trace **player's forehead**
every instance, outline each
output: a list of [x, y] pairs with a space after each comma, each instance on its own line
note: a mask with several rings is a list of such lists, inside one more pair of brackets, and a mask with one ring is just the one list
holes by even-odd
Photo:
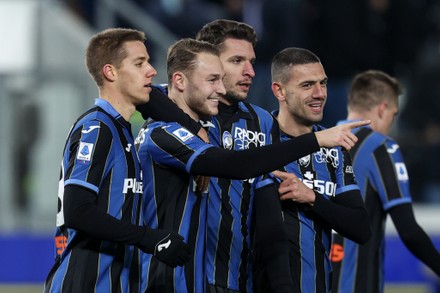
[[221, 51], [222, 60], [225, 56], [227, 58], [235, 56], [242, 57], [251, 60], [256, 58], [256, 55], [252, 43], [248, 41], [243, 39], [227, 38], [224, 42]]
[[298, 64], [293, 66], [288, 70], [289, 80], [299, 84], [306, 82], [322, 82], [328, 79], [324, 69], [321, 63], [308, 63], [306, 64]]
[[193, 73], [195, 74], [202, 75], [217, 75], [221, 77], [225, 76], [224, 75], [223, 65], [222, 64], [219, 57], [215, 55], [207, 53], [200, 53], [197, 57], [196, 67]]
[[123, 45], [126, 53], [126, 57], [121, 61], [125, 61], [134, 62], [137, 60], [146, 60], [148, 61], [150, 57], [149, 56], [148, 52], [143, 42], [139, 41], [128, 41]]

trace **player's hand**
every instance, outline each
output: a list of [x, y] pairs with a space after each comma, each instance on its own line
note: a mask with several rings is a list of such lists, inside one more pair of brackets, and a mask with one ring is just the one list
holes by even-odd
[[294, 174], [281, 171], [273, 171], [272, 174], [282, 180], [278, 190], [281, 200], [287, 200], [289, 199], [295, 202], [301, 203], [305, 203], [313, 205], [316, 197], [314, 191], [308, 187]]
[[174, 267], [183, 265], [190, 259], [191, 255], [191, 250], [189, 246], [183, 240], [185, 239], [180, 235], [171, 231], [169, 234], [156, 244], [154, 251], [154, 256], [163, 262], [170, 266]]
[[158, 259], [164, 263], [172, 267], [183, 266], [186, 262], [190, 260], [191, 256], [191, 249], [188, 244], [184, 243], [184, 238], [180, 235], [174, 232], [160, 229], [151, 229], [146, 226], [146, 231], [141, 245], [138, 247], [145, 252], [152, 254]]
[[321, 131], [315, 132], [316, 138], [317, 136], [318, 144], [322, 147], [330, 147], [341, 146], [348, 151], [354, 146], [358, 139], [351, 131], [352, 129], [370, 124], [372, 122], [369, 120], [363, 120], [361, 121], [357, 121], [339, 125]]
[[208, 176], [198, 176], [195, 178], [196, 186], [196, 190], [195, 192], [197, 196], [202, 196], [203, 192], [207, 192], [210, 180], [210, 177]]

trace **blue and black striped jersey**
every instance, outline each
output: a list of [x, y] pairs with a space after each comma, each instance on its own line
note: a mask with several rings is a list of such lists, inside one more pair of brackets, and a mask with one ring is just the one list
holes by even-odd
[[59, 208], [57, 216], [55, 237], [56, 255], [57, 260], [46, 282], [45, 287], [46, 292], [130, 292], [139, 290], [139, 262], [138, 249], [127, 245], [101, 240], [82, 232], [66, 228], [63, 213], [63, 195], [64, 187], [71, 184], [80, 186], [96, 193], [96, 202], [99, 209], [106, 211], [110, 215], [117, 219], [138, 225], [140, 221], [140, 208], [142, 196], [141, 168], [135, 149], [130, 125], [106, 100], [96, 99], [95, 107], [84, 113], [75, 123], [69, 133], [64, 149], [59, 186], [58, 202]]
[[[353, 167], [370, 219], [372, 235], [371, 239], [364, 245], [359, 245], [337, 234], [333, 234], [332, 261], [334, 269], [333, 278], [333, 292], [383, 292], [384, 279], [384, 243], [385, 223], [387, 212], [395, 206], [412, 202], [409, 187], [408, 174], [398, 144], [389, 137], [374, 131], [369, 127], [362, 127], [354, 131], [359, 140], [350, 152], [353, 162]], [[346, 120], [339, 123], [346, 123]]]
[[[331, 286], [331, 265], [330, 261], [331, 235], [332, 226], [313, 212], [307, 204], [301, 204], [288, 200], [282, 202], [282, 206], [285, 228], [289, 243], [289, 258], [292, 277], [294, 285], [294, 292], [312, 293], [323, 292], [330, 292]], [[283, 171], [293, 173], [307, 186], [323, 196], [327, 200], [333, 200], [343, 193], [353, 190], [358, 190], [354, 176], [349, 155], [339, 147], [337, 148], [322, 148], [318, 151], [303, 157], [285, 166]], [[292, 139], [287, 134], [281, 134], [281, 141]], [[316, 124], [312, 131], [318, 131], [324, 129]]]
[[[206, 261], [207, 279], [209, 284], [242, 292], [252, 292], [252, 281], [250, 255], [252, 232], [252, 210], [254, 190], [261, 185], [260, 178], [252, 178], [245, 180], [232, 180], [224, 178], [211, 178], [208, 205], [208, 219]], [[279, 139], [278, 127], [272, 115], [260, 107], [244, 102], [238, 102], [238, 108], [231, 114], [231, 108], [226, 109], [225, 105], [219, 104], [219, 114], [211, 119], [212, 124], [209, 130], [209, 137], [212, 144], [228, 150], [243, 150], [267, 145]]]
[[192, 249], [193, 258], [182, 267], [172, 268], [156, 259], [150, 254], [142, 253], [142, 292], [204, 292], [205, 284], [205, 266], [204, 261], [207, 208], [207, 193], [200, 195], [195, 195], [195, 186], [194, 175], [188, 174], [195, 159], [207, 149], [213, 146], [204, 142], [177, 123], [154, 122], [143, 126], [136, 141], [140, 160], [142, 165], [144, 177], [144, 204], [142, 209], [144, 222], [148, 227], [171, 230], [183, 236]]

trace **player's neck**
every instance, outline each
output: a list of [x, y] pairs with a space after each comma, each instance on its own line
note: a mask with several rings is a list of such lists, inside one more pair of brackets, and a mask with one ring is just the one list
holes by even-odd
[[193, 120], [197, 121], [201, 120], [198, 114], [191, 109], [185, 101], [185, 99], [183, 93], [177, 91], [171, 90], [170, 90], [168, 95], [171, 100], [184, 112], [190, 116]]
[[101, 98], [109, 102], [114, 109], [127, 121], [130, 121], [131, 118], [136, 109], [134, 104], [128, 102], [126, 98], [118, 93], [118, 92], [102, 90], [102, 88], [99, 93], [100, 97]]
[[279, 125], [281, 131], [291, 136], [295, 137], [312, 132], [312, 126], [307, 126], [301, 123], [291, 115], [288, 114], [287, 111], [281, 111], [281, 109], [277, 117], [277, 118]]

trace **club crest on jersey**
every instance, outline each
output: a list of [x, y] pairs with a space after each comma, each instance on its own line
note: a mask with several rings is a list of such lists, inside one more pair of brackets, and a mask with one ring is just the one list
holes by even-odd
[[401, 181], [405, 181], [409, 180], [409, 179], [406, 167], [404, 163], [400, 162], [401, 163], [395, 163], [395, 167], [397, 175], [398, 180]]
[[77, 160], [86, 161], [90, 161], [91, 159], [91, 155], [93, 151], [94, 144], [90, 143], [82, 142], [80, 142], [77, 155]]
[[311, 158], [311, 157], [312, 156], [309, 155], [305, 156], [299, 159], [298, 161], [301, 166], [306, 167], [309, 165]]
[[194, 135], [184, 128], [180, 128], [172, 132], [174, 135], [182, 141], [185, 142], [193, 138], [194, 136]]
[[222, 135], [222, 141], [224, 149], [231, 150], [233, 146], [233, 139], [231, 133], [227, 132], [229, 131], [224, 131]]

